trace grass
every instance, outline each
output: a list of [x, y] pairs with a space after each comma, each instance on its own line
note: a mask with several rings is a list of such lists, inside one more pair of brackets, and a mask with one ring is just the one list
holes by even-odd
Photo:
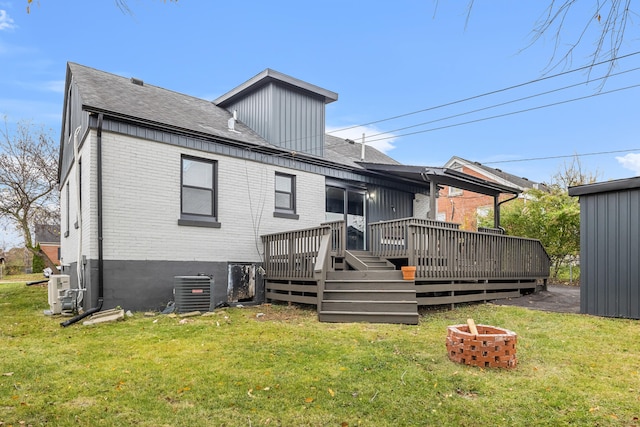
[[580, 281], [580, 266], [575, 266], [571, 267], [568, 265], [564, 265], [559, 268], [558, 274], [558, 282], [568, 284], [575, 285], [579, 285]]
[[[318, 323], [314, 310], [280, 305], [225, 309], [210, 316], [183, 319], [164, 316], [146, 317], [140, 312], [120, 322], [86, 326], [79, 323], [63, 329], [59, 324], [62, 318], [43, 316], [43, 310], [48, 308], [46, 287], [0, 283], [0, 425], [110, 426], [117, 425], [160, 426], [426, 426], [492, 426], [549, 425], [630, 426], [640, 424], [640, 325], [638, 321], [535, 311], [517, 307], [502, 307], [484, 304], [424, 313], [418, 326], [399, 325]], [[518, 333], [518, 367], [510, 370], [483, 369], [455, 364], [448, 359], [445, 347], [446, 326], [465, 322], [470, 316], [478, 323], [504, 327]]]
[[11, 275], [3, 276], [0, 280], [0, 282], [6, 283], [13, 282], [26, 282], [33, 281], [42, 280], [46, 279], [42, 273], [31, 273], [29, 274], [25, 274]]

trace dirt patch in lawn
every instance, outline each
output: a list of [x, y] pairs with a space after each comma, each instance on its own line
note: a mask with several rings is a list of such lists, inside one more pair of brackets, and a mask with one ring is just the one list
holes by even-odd
[[547, 286], [547, 290], [543, 290], [536, 293], [526, 295], [516, 298], [503, 299], [491, 301], [494, 305], [516, 306], [539, 310], [564, 313], [580, 313], [580, 286], [558, 285], [550, 285]]

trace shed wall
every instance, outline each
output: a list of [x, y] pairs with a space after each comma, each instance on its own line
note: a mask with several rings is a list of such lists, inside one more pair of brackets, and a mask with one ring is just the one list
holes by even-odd
[[580, 199], [581, 209], [581, 313], [612, 317], [640, 318], [640, 189], [582, 195]]

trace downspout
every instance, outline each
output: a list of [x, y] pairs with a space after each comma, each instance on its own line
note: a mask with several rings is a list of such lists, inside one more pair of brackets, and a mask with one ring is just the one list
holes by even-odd
[[76, 197], [77, 215], [76, 222], [78, 231], [77, 238], [77, 249], [76, 258], [77, 266], [76, 271], [78, 287], [78, 292], [76, 296], [76, 306], [84, 301], [84, 291], [86, 291], [84, 277], [84, 263], [81, 268], [82, 252], [83, 234], [81, 198], [81, 175], [79, 156], [79, 150], [78, 135], [82, 128], [79, 125], [75, 130], [73, 135], [74, 153], [74, 159], [76, 183]]
[[[66, 327], [79, 321], [101, 310], [103, 303], [104, 286], [103, 261], [103, 242], [102, 203], [102, 137], [103, 113], [99, 113], [97, 127], [97, 202], [98, 234], [98, 297], [97, 306], [93, 307], [82, 313], [66, 321], [61, 323], [61, 327]], [[81, 260], [77, 260], [78, 268]]]
[[518, 193], [516, 193], [513, 197], [500, 202], [498, 201], [499, 199], [499, 195], [494, 197], [494, 228], [498, 229], [499, 227], [500, 229], [500, 206], [505, 203], [514, 200], [518, 198]]

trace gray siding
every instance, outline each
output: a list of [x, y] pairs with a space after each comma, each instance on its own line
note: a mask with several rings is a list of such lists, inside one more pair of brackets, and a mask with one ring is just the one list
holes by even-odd
[[[104, 298], [103, 309], [109, 309], [119, 306], [126, 310], [137, 311], [160, 310], [166, 307], [167, 303], [174, 300], [173, 290], [175, 276], [193, 276], [201, 273], [213, 277], [214, 281], [214, 291], [213, 296], [215, 303], [228, 302], [229, 263], [225, 262], [147, 261], [109, 260], [104, 262]], [[87, 290], [83, 304], [85, 310], [96, 306], [98, 301], [98, 261], [94, 259], [88, 259], [85, 268], [85, 285]], [[261, 276], [256, 273], [256, 293], [253, 303], [260, 303], [264, 301], [264, 289]], [[76, 262], [65, 269], [64, 274], [70, 274], [72, 287], [77, 288]]]
[[269, 83], [258, 90], [226, 107], [229, 111], [238, 110], [238, 119], [264, 138], [268, 143], [294, 151], [323, 157], [324, 138], [325, 108], [324, 100], [310, 96], [287, 86]]
[[62, 186], [74, 160], [73, 134], [77, 127], [81, 125], [81, 130], [78, 135], [78, 142], [82, 144], [82, 139], [88, 127], [88, 113], [82, 110], [82, 100], [77, 86], [72, 79], [67, 88], [66, 99], [66, 111], [63, 112], [63, 124], [60, 144], [63, 145], [61, 163], [59, 167], [60, 175], [60, 185]]
[[581, 312], [589, 314], [614, 317], [640, 318], [640, 189], [580, 195], [581, 215]]
[[[103, 130], [153, 141], [229, 156], [246, 159], [322, 175], [340, 180], [378, 184], [383, 184], [393, 185], [390, 180], [378, 177], [364, 175], [343, 167], [337, 168], [327, 162], [309, 162], [302, 160], [300, 156], [282, 156], [281, 154], [273, 155], [263, 153], [257, 148], [253, 150], [229, 145], [214, 139], [206, 139], [179, 134], [140, 125], [105, 118], [103, 125]], [[408, 184], [402, 184], [410, 191], [420, 191], [419, 187]], [[91, 128], [97, 128], [97, 120], [94, 115], [90, 121]]]
[[250, 97], [242, 98], [228, 108], [229, 111], [237, 110], [238, 115], [238, 119], [261, 136], [267, 141], [272, 143], [273, 136], [271, 132], [273, 117], [271, 105], [271, 99], [272, 85], [266, 85], [252, 94]]
[[369, 199], [367, 203], [368, 215], [368, 223], [396, 219], [408, 218], [413, 216], [413, 204], [414, 194], [403, 191], [396, 190], [385, 187], [373, 186], [368, 186], [368, 190], [370, 194], [375, 194], [375, 197]]

